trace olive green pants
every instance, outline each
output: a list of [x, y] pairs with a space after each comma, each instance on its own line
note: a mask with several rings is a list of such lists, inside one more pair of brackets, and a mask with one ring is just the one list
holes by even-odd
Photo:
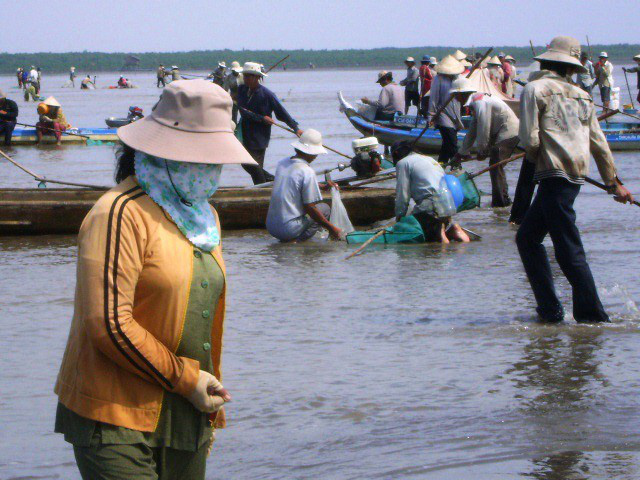
[[185, 451], [168, 448], [152, 448], [144, 444], [122, 444], [108, 445], [98, 444], [94, 446], [92, 441], [92, 446], [86, 447], [73, 446], [77, 464], [83, 480], [122, 480], [126, 479], [147, 480], [204, 480], [208, 445], [204, 445], [196, 452]]

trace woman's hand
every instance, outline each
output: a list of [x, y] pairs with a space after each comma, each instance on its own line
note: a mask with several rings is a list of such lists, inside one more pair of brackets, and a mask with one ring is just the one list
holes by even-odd
[[226, 402], [232, 400], [228, 392], [217, 379], [216, 377], [205, 371], [200, 370], [197, 384], [195, 390], [186, 398], [193, 404], [195, 408], [202, 412], [211, 413], [218, 411]]

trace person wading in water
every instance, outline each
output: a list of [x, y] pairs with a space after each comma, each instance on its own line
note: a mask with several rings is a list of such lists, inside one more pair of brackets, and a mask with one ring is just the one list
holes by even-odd
[[633, 197], [617, 177], [614, 160], [597, 118], [592, 97], [570, 81], [572, 74], [586, 71], [580, 60], [580, 44], [575, 38], [560, 36], [552, 40], [547, 51], [535, 58], [540, 64], [540, 71], [532, 73], [522, 93], [519, 137], [529, 160], [535, 164], [534, 181], [539, 183], [537, 193], [522, 222], [516, 236], [517, 246], [537, 303], [538, 316], [544, 321], [555, 323], [564, 320], [564, 311], [555, 291], [553, 276], [543, 241], [549, 233], [554, 246], [556, 259], [573, 290], [573, 316], [577, 322], [608, 322], [609, 318], [601, 304], [576, 223], [576, 214], [573, 205], [588, 172], [591, 155], [593, 155], [604, 183], [617, 201], [624, 203], [633, 201]]

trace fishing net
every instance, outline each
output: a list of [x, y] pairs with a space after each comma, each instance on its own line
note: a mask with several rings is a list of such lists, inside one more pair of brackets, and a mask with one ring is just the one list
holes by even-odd
[[[424, 243], [425, 239], [423, 231], [418, 221], [412, 216], [405, 216], [392, 227], [386, 229], [385, 233], [376, 239], [371, 243], [380, 244], [411, 244]], [[379, 230], [375, 230], [368, 231], [354, 231], [346, 236], [346, 240], [348, 244], [362, 244], [378, 233]]]
[[457, 208], [457, 212], [474, 209], [480, 206], [480, 199], [481, 195], [473, 180], [467, 172], [463, 172], [460, 174], [452, 173], [456, 175], [461, 185], [464, 196], [463, 202]]

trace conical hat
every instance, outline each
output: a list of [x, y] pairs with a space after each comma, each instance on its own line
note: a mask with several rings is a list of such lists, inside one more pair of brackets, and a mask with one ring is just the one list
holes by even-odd
[[497, 56], [493, 56], [488, 62], [488, 65], [493, 65], [500, 66], [503, 64]]
[[459, 61], [465, 59], [466, 59], [467, 55], [463, 52], [460, 50], [456, 50], [456, 51], [453, 55], [454, 58]]
[[465, 59], [463, 59], [459, 62], [465, 67], [470, 67], [473, 65]]
[[444, 57], [435, 68], [436, 72], [439, 74], [451, 75], [455, 75], [459, 74], [463, 72], [465, 68], [462, 64], [451, 55], [447, 55], [449, 56]]
[[43, 103], [45, 104], [52, 107], [61, 107], [61, 105], [53, 96], [49, 96]]

